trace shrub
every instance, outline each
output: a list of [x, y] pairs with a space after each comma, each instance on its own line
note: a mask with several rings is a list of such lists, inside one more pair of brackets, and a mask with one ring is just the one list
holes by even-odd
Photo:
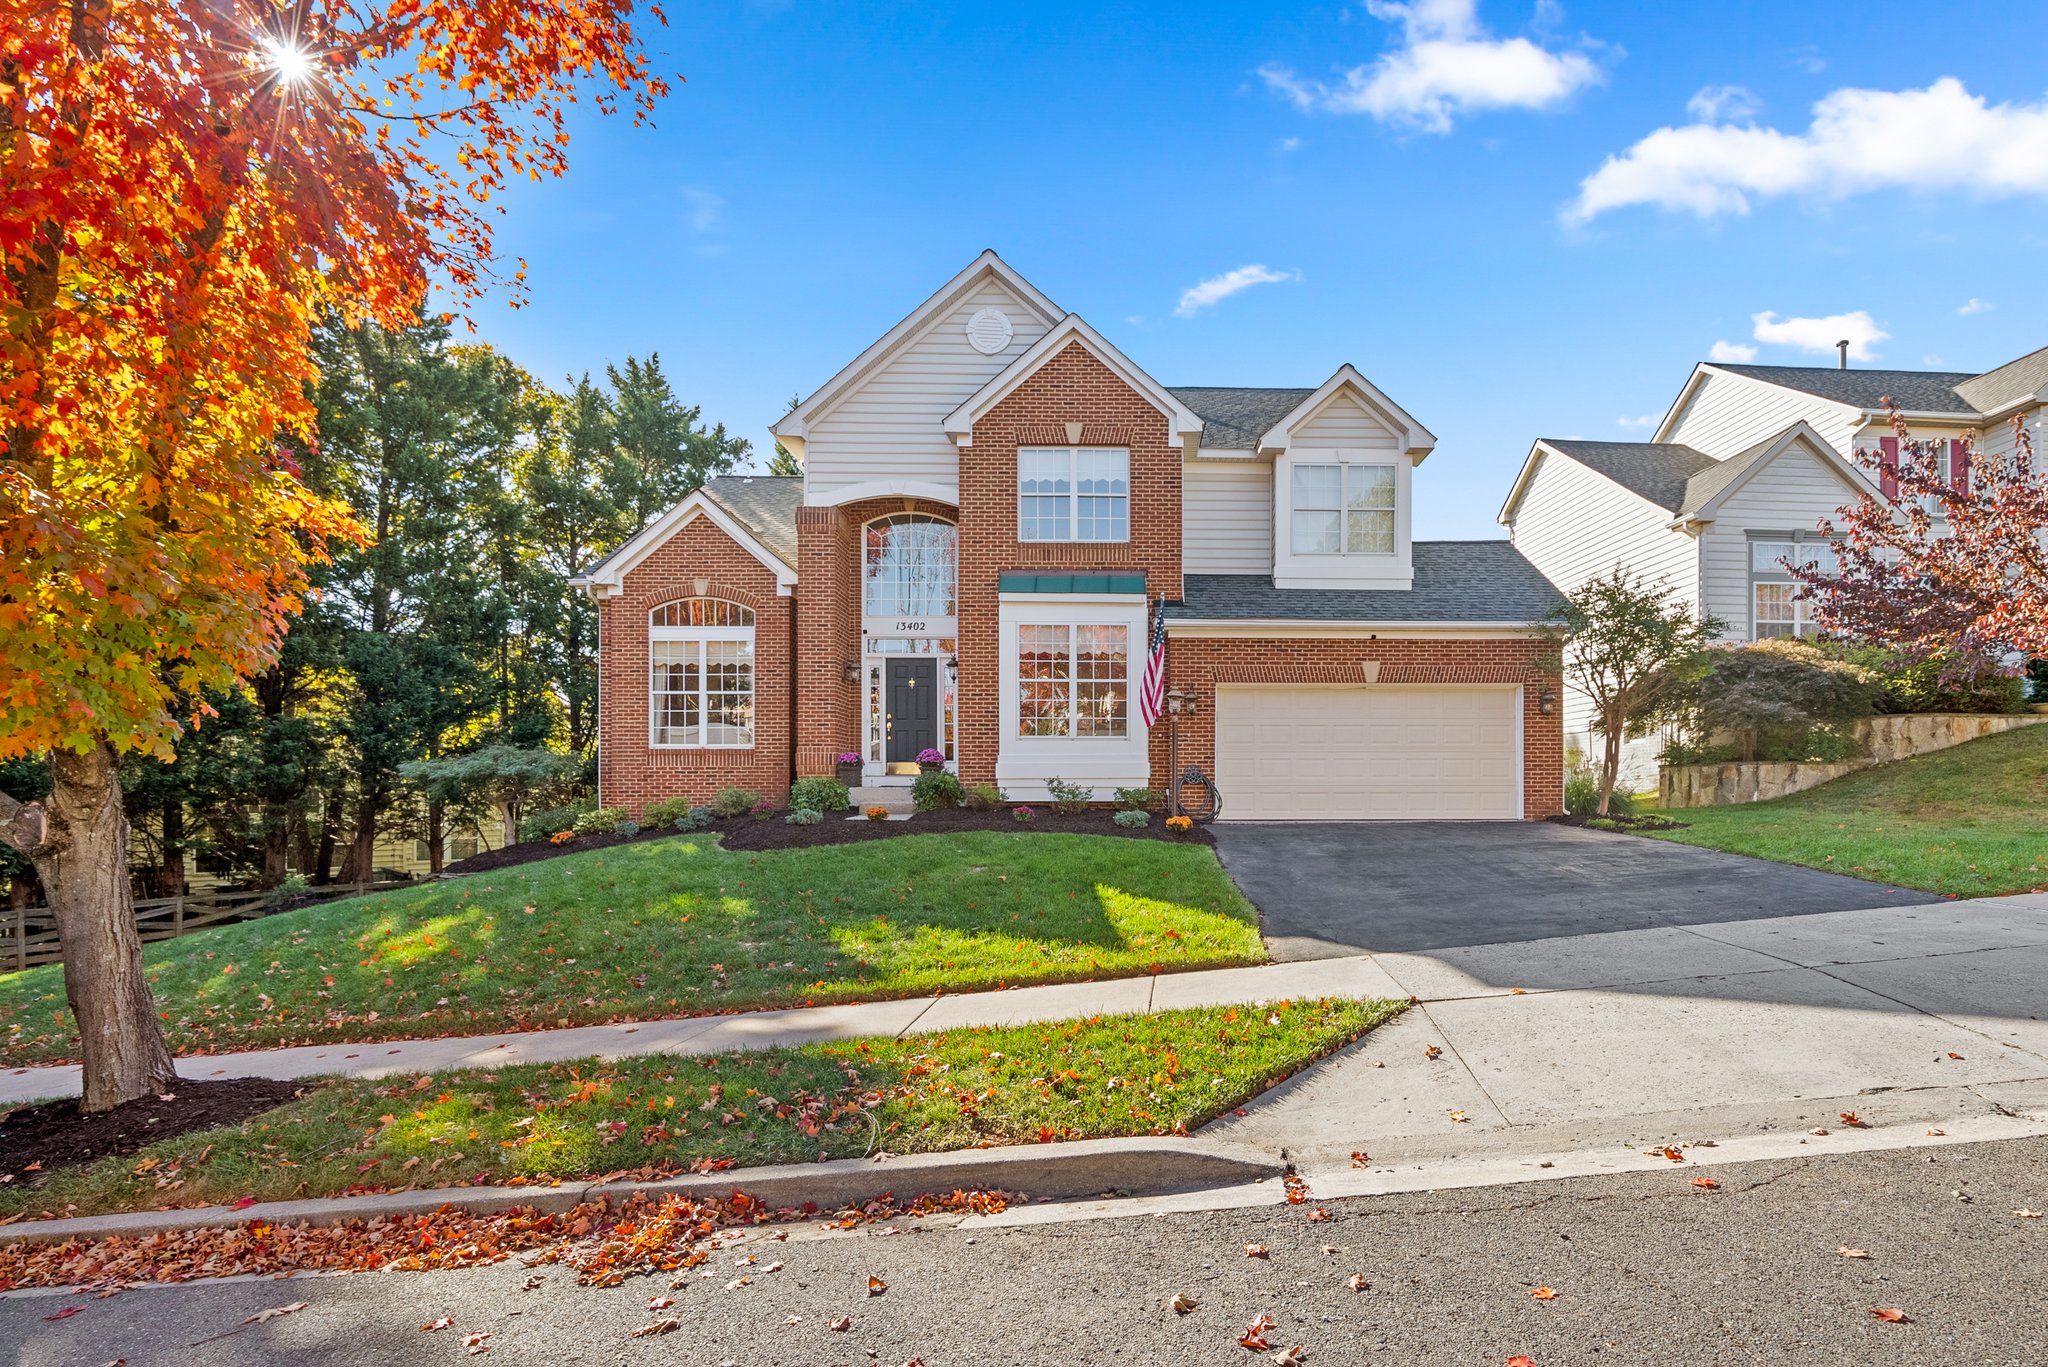
[[642, 810], [641, 820], [647, 827], [672, 826], [676, 819], [688, 813], [692, 805], [688, 798], [678, 796], [647, 803]]
[[1149, 812], [1156, 809], [1162, 801], [1162, 794], [1157, 790], [1147, 787], [1135, 787], [1114, 789], [1114, 796], [1119, 805], [1130, 810], [1142, 812]]
[[727, 787], [716, 793], [709, 806], [715, 816], [728, 818], [745, 815], [763, 801], [761, 792], [739, 787]]
[[919, 751], [915, 757], [915, 762], [922, 766], [942, 766], [947, 761], [943, 752], [936, 748], [928, 747]]
[[[2028, 677], [1989, 668], [1970, 678], [1955, 671], [1955, 661], [1945, 656], [1910, 662], [1899, 659], [1880, 646], [1830, 646], [1829, 654], [1874, 673], [1880, 686], [1874, 709], [1883, 714], [1941, 713], [2018, 713], [2027, 710]], [[1954, 676], [1944, 680], [1944, 671], [1951, 671]]]
[[701, 806], [690, 807], [685, 814], [676, 818], [671, 824], [678, 832], [687, 832], [703, 829], [711, 825], [716, 816], [709, 806]]
[[1092, 791], [1085, 786], [1070, 784], [1057, 777], [1051, 777], [1045, 783], [1056, 811], [1067, 814], [1077, 813], [1085, 810], [1092, 798]]
[[1035, 820], [1036, 814], [1033, 808], [1027, 805], [1019, 805], [1012, 811], [1013, 819], [1021, 824], [1028, 824]]
[[619, 822], [615, 829], [615, 833], [623, 837], [629, 838], [638, 835], [642, 828], [638, 822], [629, 819]]
[[590, 810], [577, 817], [571, 826], [572, 831], [579, 835], [607, 834], [614, 833], [628, 818], [628, 811], [622, 807], [604, 807]]
[[1119, 827], [1135, 829], [1148, 827], [1151, 819], [1150, 813], [1143, 810], [1132, 808], [1117, 811], [1112, 814], [1112, 822]]
[[1748, 761], [1772, 752], [1804, 756], [1813, 729], [1871, 714], [1882, 692], [1879, 674], [1809, 642], [1780, 637], [1747, 644], [1710, 647], [1699, 656], [1697, 668], [1669, 688], [1663, 703], [1664, 714], [1679, 722], [1694, 742], [1702, 747], [1726, 740], [1734, 742], [1738, 758]]
[[548, 839], [556, 832], [572, 829], [578, 818], [595, 809], [594, 799], [583, 799], [572, 803], [535, 812], [523, 817], [518, 826], [517, 834], [520, 842], [530, 842]]
[[757, 802], [749, 809], [749, 813], [757, 820], [764, 820], [777, 810], [772, 801], [764, 799]]
[[890, 813], [887, 807], [878, 804], [869, 806], [864, 809], [863, 814], [869, 821], [884, 821], [889, 818]]
[[794, 826], [808, 826], [821, 824], [824, 819], [824, 812], [817, 808], [800, 806], [793, 809], [784, 817], [785, 823]]
[[1167, 818], [1165, 824], [1166, 828], [1177, 833], [1186, 833], [1191, 831], [1193, 827], [1192, 818], [1184, 815], [1175, 815]]
[[964, 802], [965, 795], [958, 776], [945, 769], [928, 769], [922, 771], [913, 783], [911, 790], [913, 808], [920, 813], [959, 807]]
[[790, 803], [792, 808], [823, 812], [847, 810], [851, 807], [849, 789], [835, 778], [823, 777], [811, 777], [798, 780], [791, 788]]
[[[1600, 782], [1597, 766], [1583, 757], [1566, 768], [1564, 787], [1564, 807], [1569, 815], [1582, 818], [1591, 817], [1598, 811]], [[1634, 799], [1618, 786], [1610, 799], [1609, 815], [1625, 817], [1634, 814]], [[1667, 748], [1665, 763], [1690, 762], [1668, 759], [1671, 749]]]
[[964, 789], [964, 802], [968, 809], [979, 812], [988, 812], [1000, 809], [1007, 801], [1007, 794], [997, 785], [975, 785]]

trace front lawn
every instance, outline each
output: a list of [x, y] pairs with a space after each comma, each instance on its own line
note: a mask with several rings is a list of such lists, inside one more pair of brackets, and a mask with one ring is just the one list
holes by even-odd
[[312, 1095], [236, 1126], [183, 1135], [132, 1155], [0, 1183], [0, 1214], [80, 1214], [486, 1182], [572, 1180], [626, 1172], [645, 1177], [724, 1164], [751, 1165], [1122, 1135], [1168, 1134], [1194, 1128], [1400, 1013], [1407, 1003], [1389, 1000], [1324, 1000], [1184, 1010], [1056, 1023], [835, 1042], [751, 1053], [555, 1064], [328, 1082]]
[[1677, 810], [1662, 814], [1687, 824], [1683, 829], [1655, 832], [1653, 837], [1802, 865], [1941, 894], [1977, 896], [2028, 891], [2048, 883], [2048, 724], [2019, 729], [1920, 757], [1870, 768], [1790, 797], [1739, 806]]
[[[629, 844], [300, 910], [149, 946], [144, 961], [175, 1052], [214, 1052], [279, 1044], [483, 1033], [732, 1010], [871, 999], [1266, 961], [1255, 912], [1206, 847], [1103, 837], [972, 832], [789, 851], [729, 852], [705, 834]], [[0, 976], [0, 1020], [7, 1066], [71, 1059], [77, 1047], [58, 965]]]

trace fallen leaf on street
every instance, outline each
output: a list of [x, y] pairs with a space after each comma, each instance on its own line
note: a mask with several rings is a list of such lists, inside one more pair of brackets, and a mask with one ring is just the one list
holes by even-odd
[[1181, 1315], [1189, 1314], [1198, 1307], [1199, 1302], [1185, 1293], [1175, 1294], [1170, 1304], [1174, 1312]]
[[1685, 1161], [1685, 1156], [1682, 1151], [1675, 1147], [1667, 1145], [1652, 1152], [1674, 1163], [1681, 1163]]
[[1926, 1131], [1926, 1137], [1940, 1137], [1945, 1136], [1945, 1130], [1940, 1128], [1928, 1128]]
[[443, 1316], [430, 1323], [421, 1325], [421, 1332], [435, 1332], [454, 1326], [453, 1317]]
[[1517, 987], [1510, 989], [1510, 995], [1526, 995], [1526, 989], [1524, 988]]
[[1294, 1345], [1273, 1354], [1270, 1360], [1281, 1367], [1298, 1367], [1305, 1361], [1305, 1348], [1301, 1345]]
[[1828, 1129], [1817, 1127], [1807, 1131], [1812, 1136], [1823, 1137], [1829, 1134]]
[[1964, 1056], [1957, 1052], [1951, 1051], [1947, 1054], [1948, 1059], [1960, 1061], [1964, 1059]]
[[1370, 1162], [1370, 1155], [1365, 1151], [1353, 1151], [1350, 1156], [1352, 1168], [1365, 1168]]
[[1263, 1314], [1253, 1321], [1239, 1340], [1240, 1345], [1253, 1350], [1266, 1350], [1272, 1346], [1264, 1337], [1267, 1330], [1277, 1327], [1277, 1321], [1270, 1316]]
[[797, 1315], [791, 1315], [786, 1318], [785, 1322], [786, 1326], [795, 1326], [804, 1322], [804, 1317]]
[[774, 1261], [767, 1265], [763, 1270], [764, 1274], [768, 1274], [778, 1272], [786, 1265], [780, 1261]]
[[867, 1294], [871, 1297], [879, 1296], [885, 1293], [889, 1287], [886, 1282], [874, 1275], [870, 1275], [867, 1284]]
[[1846, 1259], [1859, 1260], [1870, 1260], [1872, 1255], [1866, 1250], [1851, 1247], [1843, 1244], [1837, 1248], [1838, 1255]]
[[1455, 1109], [1448, 1112], [1450, 1120], [1454, 1123], [1469, 1123], [1469, 1118], [1463, 1109]]
[[1536, 1367], [1533, 1359], [1527, 1356], [1517, 1354], [1506, 1359], [1505, 1367]]
[[1326, 1209], [1320, 1207], [1309, 1211], [1306, 1218], [1311, 1222], [1329, 1222], [1333, 1219]]
[[1903, 1309], [1896, 1307], [1873, 1307], [1869, 1313], [1877, 1320], [1888, 1323], [1912, 1323], [1911, 1317]]
[[673, 1298], [664, 1296], [651, 1297], [646, 1308], [651, 1312], [670, 1308], [674, 1303]]
[[1558, 1294], [1554, 1289], [1544, 1285], [1540, 1285], [1532, 1290], [1531, 1295], [1535, 1300], [1546, 1301], [1555, 1299]]
[[1248, 1258], [1267, 1258], [1270, 1253], [1266, 1245], [1255, 1243], [1245, 1243], [1244, 1248], [1244, 1255]]
[[1860, 1118], [1857, 1112], [1851, 1111], [1846, 1111], [1839, 1114], [1840, 1123], [1846, 1127], [1855, 1128], [1869, 1128], [1868, 1124]]
[[629, 1336], [635, 1338], [663, 1335], [680, 1329], [680, 1321], [675, 1318], [664, 1318], [632, 1330]]
[[1440, 1056], [1442, 1052], [1441, 1047], [1435, 1044], [1431, 1044], [1425, 1047], [1425, 1054], [1426, 1058], [1434, 1060]]
[[1718, 1180], [1710, 1177], [1696, 1177], [1691, 1180], [1691, 1185], [1706, 1190], [1717, 1190], [1721, 1185]]
[[279, 1317], [296, 1313], [307, 1308], [308, 1302], [299, 1301], [285, 1306], [266, 1309], [246, 1318], [243, 1323], [248, 1324], [261, 1323]]
[[492, 1331], [478, 1331], [465, 1336], [462, 1340], [462, 1345], [470, 1355], [482, 1355], [490, 1351], [488, 1340], [492, 1337]]
[[535, 1273], [528, 1276], [522, 1285], [522, 1291], [532, 1291], [537, 1289], [546, 1281], [545, 1274]]
[[2029, 1208], [2018, 1208], [2013, 1213], [2017, 1218], [2026, 1219], [2043, 1219], [2043, 1212]]
[[52, 1314], [42, 1317], [46, 1320], [52, 1321], [65, 1319], [83, 1312], [86, 1307], [79, 1305], [71, 1305], [63, 1308]]
[[828, 1322], [828, 1329], [833, 1332], [846, 1332], [850, 1330], [853, 1322], [850, 1316], [843, 1316]]
[[[724, 1285], [726, 1290], [740, 1289], [750, 1284], [751, 1279], [746, 1276], [742, 1276], [731, 1280]], [[870, 1294], [879, 1294], [871, 1290]]]
[[1355, 1293], [1362, 1292], [1368, 1289], [1371, 1284], [1363, 1273], [1353, 1273], [1344, 1284]]

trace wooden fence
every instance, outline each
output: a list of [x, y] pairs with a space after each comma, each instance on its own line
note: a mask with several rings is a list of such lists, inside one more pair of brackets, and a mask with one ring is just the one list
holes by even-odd
[[[133, 907], [141, 941], [149, 943], [171, 939], [216, 925], [261, 917], [316, 901], [323, 901], [418, 885], [413, 879], [307, 887], [287, 895], [275, 890], [207, 893], [187, 896], [136, 900]], [[14, 971], [61, 961], [62, 955], [54, 914], [48, 907], [0, 908], [0, 971]]]

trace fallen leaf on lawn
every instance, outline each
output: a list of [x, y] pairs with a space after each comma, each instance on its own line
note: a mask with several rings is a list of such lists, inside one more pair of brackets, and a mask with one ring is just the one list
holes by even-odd
[[2043, 1212], [2029, 1208], [2018, 1208], [2013, 1213], [2017, 1218], [2026, 1219], [2043, 1219]]
[[1197, 1300], [1183, 1293], [1175, 1294], [1169, 1305], [1176, 1314], [1185, 1315], [1195, 1310], [1199, 1304]]
[[1845, 1127], [1856, 1128], [1869, 1128], [1868, 1124], [1861, 1119], [1856, 1111], [1847, 1111], [1839, 1113], [1839, 1120]]
[[232, 1203], [230, 1208], [237, 1211], [244, 1210], [258, 1203], [255, 1197], [243, 1197]]
[[1554, 1300], [1558, 1294], [1554, 1289], [1544, 1285], [1540, 1285], [1532, 1290], [1531, 1294], [1533, 1298], [1542, 1301]]
[[86, 1307], [79, 1305], [71, 1305], [63, 1308], [52, 1314], [42, 1317], [47, 1321], [61, 1320], [82, 1313]]
[[1300, 1345], [1294, 1345], [1272, 1355], [1270, 1360], [1281, 1367], [1298, 1367], [1305, 1361], [1305, 1348]]
[[1316, 1208], [1307, 1213], [1307, 1219], [1311, 1222], [1328, 1222], [1333, 1219], [1326, 1209]]
[[1353, 1151], [1350, 1156], [1352, 1168], [1365, 1168], [1370, 1162], [1370, 1155], [1365, 1151]]
[[1363, 1273], [1354, 1273], [1346, 1281], [1345, 1285], [1355, 1293], [1362, 1292], [1368, 1289], [1371, 1284]]
[[1266, 1350], [1272, 1346], [1264, 1337], [1267, 1330], [1277, 1327], [1277, 1321], [1270, 1316], [1261, 1314], [1247, 1329], [1239, 1340], [1240, 1345], [1253, 1350]]
[[1267, 1246], [1257, 1243], [1245, 1243], [1244, 1248], [1244, 1255], [1248, 1258], [1267, 1258], [1269, 1254]]
[[1668, 1145], [1653, 1151], [1657, 1155], [1661, 1156], [1674, 1163], [1686, 1162], [1684, 1153], [1676, 1147]]
[[664, 1318], [632, 1330], [629, 1336], [635, 1338], [663, 1335], [673, 1332], [680, 1328], [680, 1321], [675, 1318]]
[[453, 1326], [455, 1322], [452, 1317], [443, 1316], [430, 1323], [421, 1325], [421, 1332], [436, 1332]]
[[1706, 1190], [1717, 1190], [1721, 1185], [1718, 1180], [1710, 1177], [1696, 1177], [1691, 1180], [1691, 1185]]
[[274, 1318], [294, 1314], [307, 1308], [308, 1303], [301, 1301], [284, 1306], [265, 1309], [245, 1319], [244, 1324], [262, 1323]]
[[887, 1283], [878, 1277], [870, 1275], [867, 1285], [867, 1294], [871, 1297], [879, 1296], [885, 1293], [888, 1288]]
[[1843, 1244], [1837, 1248], [1838, 1255], [1846, 1259], [1859, 1260], [1870, 1260], [1872, 1255], [1866, 1250], [1851, 1247]]
[[843, 1316], [828, 1322], [828, 1328], [833, 1332], [846, 1332], [850, 1330], [853, 1322], [850, 1316]]
[[1429, 1059], [1436, 1059], [1441, 1055], [1442, 1051], [1441, 1047], [1435, 1044], [1431, 1044], [1425, 1047], [1425, 1056]]
[[1912, 1323], [1911, 1317], [1903, 1309], [1896, 1307], [1873, 1307], [1869, 1313], [1877, 1320], [1888, 1323]]
[[1469, 1123], [1469, 1118], [1463, 1109], [1456, 1109], [1448, 1112], [1449, 1118], [1453, 1123]]
[[664, 1296], [651, 1297], [646, 1308], [651, 1312], [666, 1309], [672, 1307], [674, 1303], [673, 1298]]

